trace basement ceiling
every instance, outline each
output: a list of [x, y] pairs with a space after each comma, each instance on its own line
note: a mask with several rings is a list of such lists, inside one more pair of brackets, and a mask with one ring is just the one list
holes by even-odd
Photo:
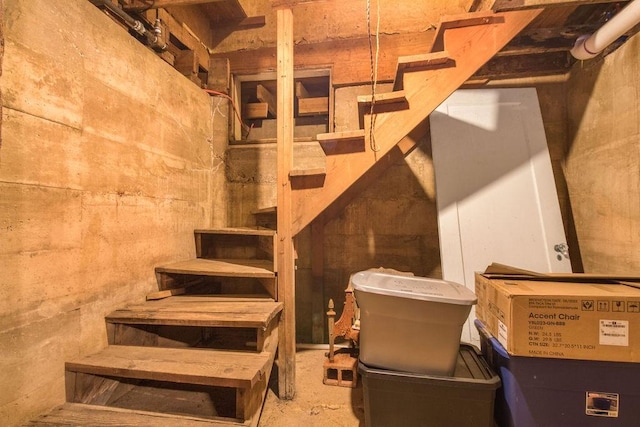
[[[626, 5], [629, 1], [595, 1], [591, 0], [573, 1], [551, 0], [469, 0], [469, 6], [464, 6], [464, 1], [433, 0], [433, 10], [445, 11], [463, 4], [464, 12], [471, 12], [491, 10], [498, 11], [545, 6], [543, 12], [501, 51], [472, 77], [469, 83], [480, 83], [492, 80], [559, 75], [565, 75], [576, 61], [569, 52], [579, 36], [593, 33]], [[124, 10], [152, 26], [152, 16], [170, 17], [162, 21], [172, 21], [171, 16], [179, 16], [182, 20], [176, 19], [169, 23], [170, 41], [174, 63], [183, 68], [182, 72], [197, 83], [207, 78], [202, 75], [208, 68], [207, 60], [203, 59], [209, 53], [217, 57], [225, 56], [224, 48], [216, 47], [221, 39], [233, 38], [235, 34], [242, 34], [245, 29], [263, 27], [270, 17], [260, 16], [248, 16], [242, 4], [249, 4], [254, 10], [258, 4], [267, 15], [274, 5], [292, 5], [295, 14], [297, 5], [303, 6], [309, 3], [325, 3], [327, 8], [340, 8], [343, 3], [332, 0], [133, 0], [119, 0]], [[603, 57], [622, 44], [627, 37], [623, 36], [603, 53]], [[252, 47], [237, 45], [234, 52], [227, 48], [230, 55], [242, 51], [248, 52]], [[184, 58], [184, 49], [197, 52], [191, 57]], [[257, 37], [263, 49], [270, 41]], [[629, 37], [637, 31], [637, 26], [625, 36]], [[304, 37], [300, 43], [310, 43]], [[205, 28], [198, 34], [197, 28]], [[273, 32], [273, 43], [275, 39], [275, 28]], [[184, 39], [195, 38], [190, 42]], [[164, 15], [158, 14], [161, 9]]]

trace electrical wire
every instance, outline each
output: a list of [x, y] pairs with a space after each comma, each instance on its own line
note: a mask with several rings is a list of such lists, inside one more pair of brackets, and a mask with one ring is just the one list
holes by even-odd
[[244, 123], [242, 119], [239, 111], [233, 99], [228, 95], [222, 92], [217, 91], [208, 89], [203, 89], [203, 91], [211, 95], [218, 96], [225, 98], [229, 100], [236, 115], [243, 129], [249, 133], [252, 128]]
[[369, 144], [372, 151], [377, 152], [381, 150], [377, 145], [375, 139], [375, 129], [376, 115], [374, 114], [376, 98], [376, 92], [378, 76], [379, 48], [380, 20], [380, 0], [377, 0], [377, 15], [376, 32], [375, 36], [376, 40], [375, 58], [371, 38], [372, 38], [371, 23], [371, 0], [367, 0], [366, 7], [368, 40], [370, 57], [371, 75], [371, 102], [370, 109]]

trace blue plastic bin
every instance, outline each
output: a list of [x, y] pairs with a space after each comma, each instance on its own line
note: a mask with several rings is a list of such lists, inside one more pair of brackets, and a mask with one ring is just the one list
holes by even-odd
[[495, 418], [499, 426], [505, 427], [515, 426], [519, 427], [622, 426], [640, 426], [640, 363], [593, 361], [512, 356], [508, 354], [502, 345], [486, 329], [480, 320], [476, 320], [475, 325], [480, 333], [482, 353], [489, 364], [500, 377], [503, 387], [497, 392], [495, 406]]

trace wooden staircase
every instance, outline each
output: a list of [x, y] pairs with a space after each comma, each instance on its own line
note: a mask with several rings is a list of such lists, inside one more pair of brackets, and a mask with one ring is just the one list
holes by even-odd
[[[539, 14], [539, 8], [498, 13], [482, 12], [444, 17], [436, 30], [432, 46], [424, 53], [398, 58], [396, 75], [392, 92], [359, 97], [360, 129], [337, 133], [321, 134], [316, 137], [326, 153], [326, 165], [321, 185], [295, 185], [295, 176], [288, 177], [292, 180], [292, 235], [296, 234], [309, 224], [380, 160], [424, 121], [434, 109], [463, 84]], [[401, 149], [406, 153], [411, 147], [410, 143]], [[375, 119], [370, 118], [372, 102]]]
[[98, 353], [66, 362], [66, 404], [30, 422], [30, 426], [56, 425], [77, 426], [257, 426], [278, 344], [278, 324], [283, 304], [274, 300], [277, 285], [274, 254], [275, 230], [233, 228], [216, 230], [195, 230], [197, 259], [156, 267], [159, 291], [149, 295], [146, 300], [117, 310], [106, 317], [108, 346]]

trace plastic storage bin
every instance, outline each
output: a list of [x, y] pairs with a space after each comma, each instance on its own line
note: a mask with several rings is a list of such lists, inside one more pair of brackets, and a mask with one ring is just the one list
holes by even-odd
[[418, 426], [422, 427], [435, 426], [458, 427], [456, 426], [490, 427], [494, 425], [493, 420], [495, 395], [500, 383], [499, 377], [491, 370], [481, 356], [477, 348], [468, 344], [460, 344], [454, 375], [450, 377], [409, 373], [368, 367], [360, 361], [359, 370], [362, 378], [366, 427], [407, 427]]
[[497, 425], [522, 427], [537, 426], [553, 427], [588, 426], [640, 426], [640, 364], [631, 362], [611, 362], [515, 356], [509, 355], [495, 337], [491, 336], [480, 321], [476, 319], [475, 324], [480, 333], [482, 351], [486, 360], [500, 376], [503, 388], [497, 393], [495, 408]]
[[363, 271], [353, 275], [351, 281], [360, 311], [360, 359], [366, 366], [416, 373], [439, 375], [451, 375], [455, 366], [460, 343], [462, 327], [477, 299], [474, 293], [460, 284], [442, 280], [369, 271]]

